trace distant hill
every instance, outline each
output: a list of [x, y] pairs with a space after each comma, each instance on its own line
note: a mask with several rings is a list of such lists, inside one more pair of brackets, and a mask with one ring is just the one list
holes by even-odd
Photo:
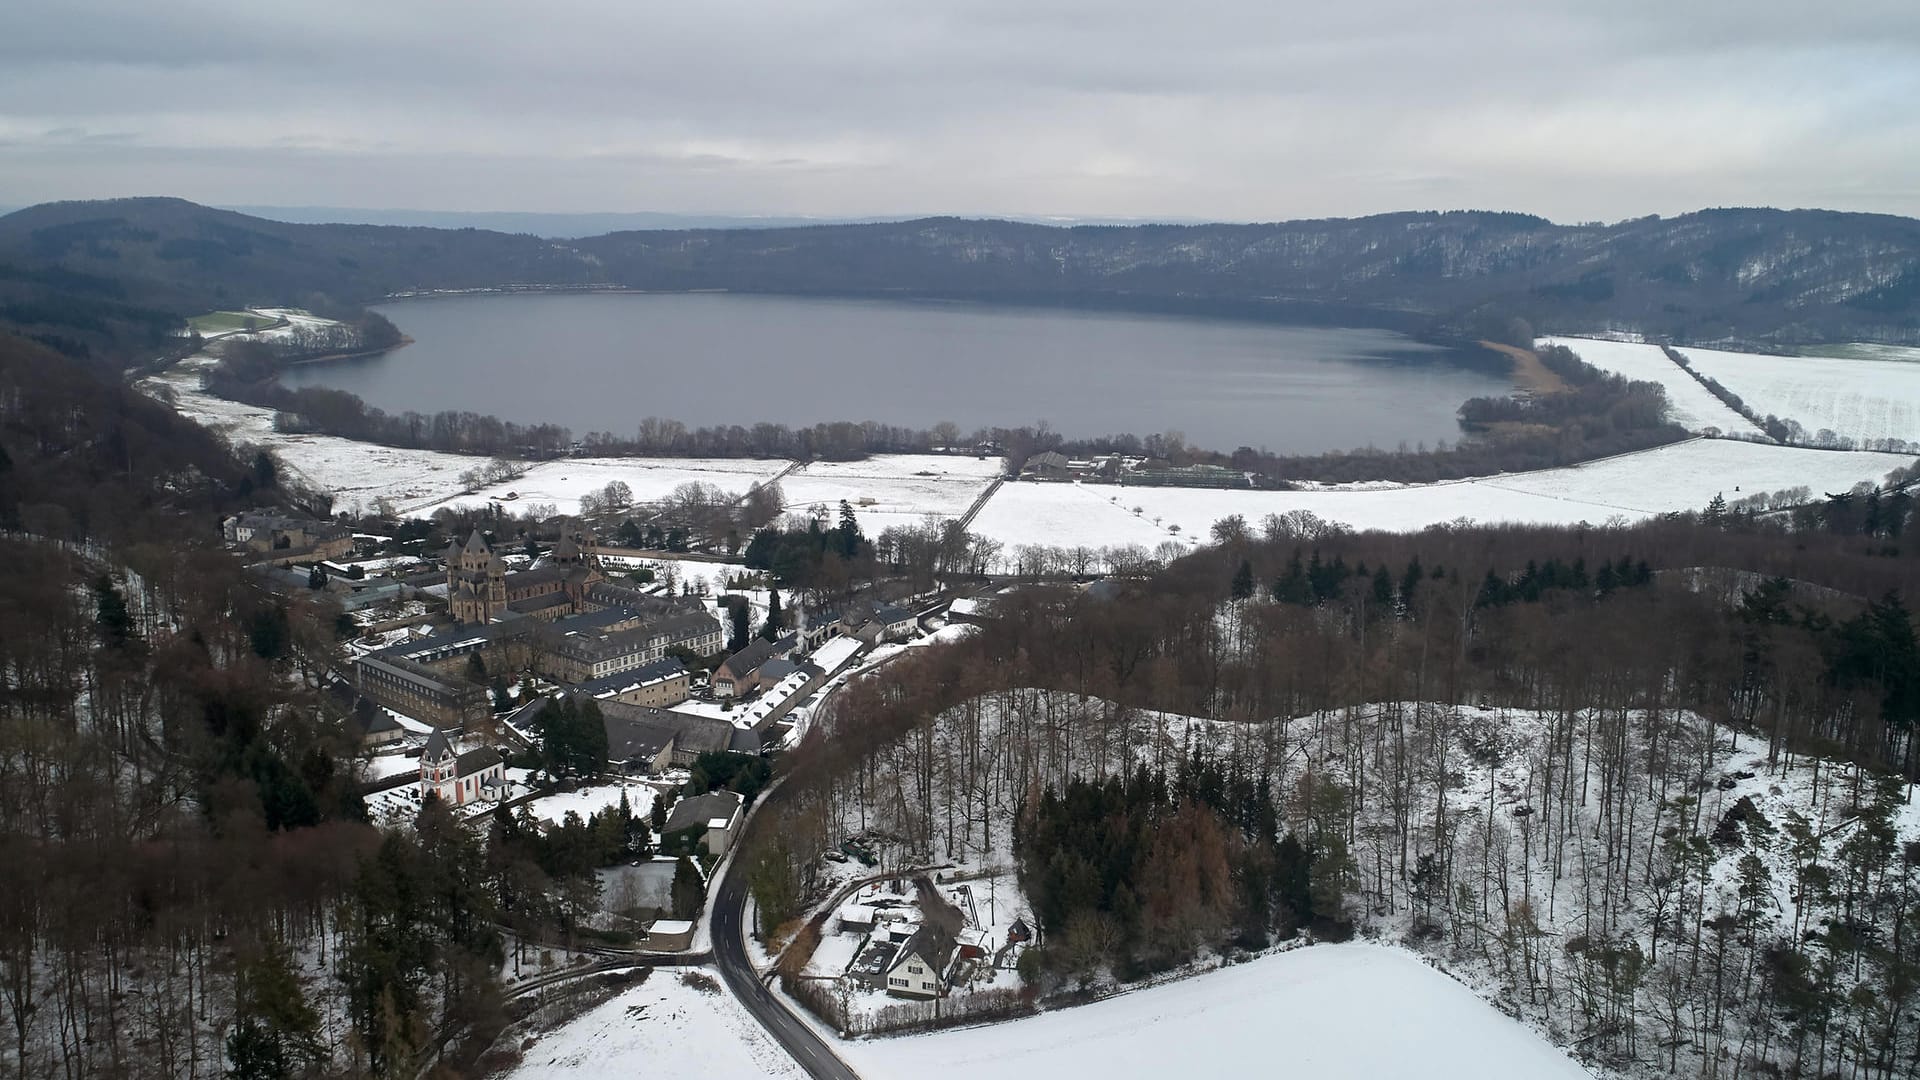
[[704, 215], [655, 212], [566, 213], [493, 211], [478, 212], [324, 207], [232, 206], [224, 209], [272, 221], [306, 224], [340, 223], [456, 229], [467, 228], [532, 235], [552, 239], [576, 239], [619, 231], [683, 229], [757, 229], [860, 222], [906, 220], [900, 217], [822, 218], [787, 216]]
[[1920, 222], [1907, 218], [1822, 211], [1716, 210], [1603, 225], [1564, 226], [1526, 215], [1482, 212], [1401, 213], [1362, 218], [1262, 224], [1059, 226], [959, 218], [795, 227], [623, 231], [566, 241], [478, 229], [278, 222], [166, 198], [42, 204], [0, 218], [0, 319], [54, 342], [103, 342], [133, 326], [148, 337], [171, 317], [215, 307], [288, 303], [323, 310], [364, 304], [398, 291], [481, 288], [514, 284], [930, 297], [1204, 312], [1392, 326], [1440, 336], [1483, 336], [1519, 316], [1543, 332], [1633, 331], [1677, 342], [1732, 341], [1779, 346], [1854, 340], [1920, 344]]

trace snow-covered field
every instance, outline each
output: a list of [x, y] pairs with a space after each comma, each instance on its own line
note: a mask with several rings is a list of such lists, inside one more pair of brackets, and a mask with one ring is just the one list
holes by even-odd
[[729, 1080], [769, 1077], [801, 1079], [805, 1075], [709, 973], [696, 973], [698, 979], [713, 980], [714, 993], [687, 984], [679, 969], [656, 968], [643, 985], [630, 989], [554, 1031], [540, 1036], [523, 1054], [523, 1062], [508, 1075], [509, 1080], [610, 1080], [649, 1075]]
[[[199, 368], [210, 361], [196, 358], [150, 380], [151, 387], [171, 390], [179, 412], [234, 441], [272, 448], [288, 468], [312, 485], [336, 493], [343, 510], [370, 506], [384, 496], [399, 513], [425, 517], [438, 509], [480, 506], [499, 499], [510, 512], [535, 504], [551, 505], [558, 514], [578, 514], [582, 497], [600, 492], [615, 480], [627, 484], [636, 503], [661, 500], [682, 484], [698, 482], [738, 495], [779, 476], [793, 464], [783, 460], [632, 458], [575, 458], [534, 464], [518, 477], [467, 493], [459, 477], [486, 464], [485, 458], [381, 446], [328, 436], [282, 434], [273, 429], [273, 411], [219, 399], [199, 391]], [[817, 462], [799, 468], [780, 482], [788, 511], [803, 513], [818, 507], [832, 518], [843, 499], [853, 506], [864, 531], [872, 537], [892, 525], [917, 525], [928, 515], [960, 517], [1001, 471], [1001, 459], [940, 455], [885, 455], [859, 462]]]
[[1135, 543], [1149, 548], [1169, 539], [1205, 539], [1212, 522], [1237, 513], [1256, 526], [1264, 516], [1302, 510], [1359, 529], [1412, 531], [1465, 518], [1481, 523], [1602, 524], [1617, 517], [1631, 522], [1663, 513], [1702, 509], [1717, 493], [1732, 502], [1749, 495], [1805, 485], [1816, 493], [1844, 491], [1861, 482], [1879, 482], [1892, 470], [1912, 464], [1911, 456], [1884, 453], [1825, 451], [1724, 440], [1701, 439], [1565, 468], [1426, 485], [1270, 492], [1020, 482], [1003, 485], [974, 521], [972, 530], [1004, 544], [1102, 548]]
[[1062, 1077], [1287, 1075], [1327, 1080], [1420, 1077], [1436, 1080], [1549, 1080], [1590, 1076], [1578, 1064], [1447, 977], [1400, 950], [1353, 944], [1320, 946], [1272, 955], [1212, 973], [1021, 1021], [917, 1036], [840, 1043], [839, 1051], [865, 1077], [905, 1077], [959, 1074], [974, 1080], [1055, 1080]]
[[199, 391], [199, 375], [192, 365], [186, 363], [147, 381], [150, 386], [171, 389], [178, 412], [235, 442], [262, 446], [276, 451], [285, 467], [315, 487], [335, 493], [341, 510], [370, 507], [383, 496], [400, 508], [434, 503], [461, 490], [460, 475], [484, 463], [478, 458], [427, 451], [399, 449], [324, 435], [288, 435], [273, 431], [273, 411], [224, 400]]
[[1696, 369], [1740, 396], [1754, 412], [1800, 423], [1809, 438], [1824, 430], [1865, 445], [1890, 438], [1920, 443], [1920, 364], [1891, 360], [1849, 359], [1815, 356], [1783, 357], [1683, 347], [1679, 349]]
[[1542, 345], [1558, 344], [1569, 348], [1594, 367], [1637, 381], [1656, 382], [1665, 388], [1670, 408], [1669, 417], [1675, 423], [1695, 433], [1714, 431], [1745, 436], [1762, 434], [1759, 428], [1715, 397], [1694, 377], [1668, 358], [1658, 345], [1580, 338], [1547, 338], [1540, 341]]
[[[578, 514], [582, 496], [598, 493], [615, 480], [628, 485], [636, 502], [658, 501], [683, 484], [695, 482], [712, 485], [730, 494], [743, 495], [752, 487], [775, 477], [790, 464], [782, 460], [630, 458], [572, 458], [535, 464], [522, 476], [466, 494], [458, 494], [432, 504], [410, 509], [424, 517], [440, 507], [478, 506], [517, 492], [518, 499], [505, 504], [510, 510], [534, 503], [552, 504], [560, 514]], [[485, 463], [480, 458], [463, 458], [467, 470]]]
[[935, 455], [882, 455], [860, 462], [811, 462], [779, 481], [787, 511], [805, 513], [818, 507], [831, 522], [836, 518], [839, 501], [845, 500], [854, 510], [863, 531], [871, 537], [894, 525], [917, 525], [929, 514], [945, 518], [960, 518], [1002, 470], [1001, 459]]

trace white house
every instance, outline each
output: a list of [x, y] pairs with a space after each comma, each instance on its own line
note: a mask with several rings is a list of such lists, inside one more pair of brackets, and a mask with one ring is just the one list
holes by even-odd
[[504, 763], [498, 752], [487, 747], [456, 754], [444, 733], [436, 728], [430, 737], [420, 759], [420, 791], [423, 799], [431, 793], [449, 805], [457, 806], [484, 801], [497, 801], [504, 791]]

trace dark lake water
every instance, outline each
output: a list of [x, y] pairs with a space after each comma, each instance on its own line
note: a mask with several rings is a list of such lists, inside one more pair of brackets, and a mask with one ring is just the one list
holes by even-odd
[[521, 422], [557, 422], [574, 430], [631, 434], [642, 417], [668, 417], [692, 426], [873, 420], [923, 429], [949, 419], [962, 429], [1047, 423], [1070, 436], [1179, 431], [1191, 444], [1225, 451], [1243, 445], [1283, 452], [1308, 452], [1457, 439], [1456, 408], [1468, 397], [1509, 392], [1505, 377], [1461, 364], [1459, 355], [1386, 330], [1325, 328], [1138, 314], [901, 301], [875, 301], [708, 294], [541, 294], [468, 296], [403, 301], [379, 309], [415, 341], [382, 357], [299, 366], [284, 377], [289, 385], [322, 385], [347, 390], [388, 411], [462, 409]]

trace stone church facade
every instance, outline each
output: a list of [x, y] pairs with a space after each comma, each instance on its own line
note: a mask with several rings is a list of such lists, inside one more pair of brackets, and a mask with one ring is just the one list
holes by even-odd
[[476, 529], [464, 544], [451, 544], [446, 553], [449, 613], [460, 624], [480, 624], [518, 617], [550, 620], [600, 609], [588, 597], [591, 589], [605, 580], [595, 557], [585, 553], [571, 537], [563, 537], [550, 553], [544, 566], [512, 573]]

